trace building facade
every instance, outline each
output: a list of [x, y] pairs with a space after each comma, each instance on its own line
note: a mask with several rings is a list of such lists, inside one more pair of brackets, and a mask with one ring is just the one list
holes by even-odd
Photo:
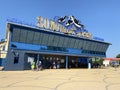
[[[83, 35], [82, 37], [79, 37], [80, 34], [74, 35], [74, 30], [68, 32], [67, 29], [61, 27], [63, 32], [59, 32], [61, 30], [59, 27], [59, 31], [57, 29], [59, 23], [58, 21], [57, 26], [54, 24], [50, 24], [50, 20], [49, 23], [49, 27], [51, 28], [47, 28], [48, 25], [47, 20], [45, 21], [42, 19], [46, 25], [47, 26], [43, 25], [40, 27], [33, 27], [26, 25], [17, 24], [12, 22], [8, 22], [7, 24], [6, 37], [7, 42], [6, 43], [7, 52], [5, 62], [5, 70], [27, 70], [31, 69], [31, 64], [33, 61], [37, 62], [37, 60], [38, 60], [42, 62], [42, 67], [45, 68], [91, 68], [92, 60], [92, 58], [97, 57], [106, 57], [106, 53], [107, 49], [110, 44], [106, 42], [98, 40], [95, 40], [91, 38], [91, 34], [87, 33]], [[39, 25], [40, 23], [43, 21], [39, 21]], [[59, 19], [56, 20], [60, 20], [60, 17]], [[66, 32], [67, 30], [67, 34]]]
[[5, 65], [5, 61], [7, 53], [7, 44], [6, 46], [7, 41], [6, 40], [2, 40], [0, 43], [0, 66], [4, 66]]

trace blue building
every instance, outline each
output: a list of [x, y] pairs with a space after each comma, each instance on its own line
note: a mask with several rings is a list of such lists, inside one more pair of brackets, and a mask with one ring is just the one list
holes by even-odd
[[[53, 20], [49, 20], [45, 18], [39, 17], [37, 19], [37, 26], [32, 26], [19, 23], [16, 23], [12, 21], [7, 22], [6, 37], [7, 42], [6, 45], [7, 49], [6, 62], [4, 66], [5, 66], [5, 70], [27, 70], [31, 69], [31, 62], [35, 61], [36, 62], [38, 60], [42, 62], [42, 67], [45, 68], [91, 68], [92, 58], [99, 57], [106, 57], [106, 52], [110, 43], [104, 41], [99, 39], [99, 40], [92, 37], [92, 34], [88, 33], [87, 29], [86, 31], [83, 25], [77, 21], [76, 20], [73, 16], [69, 17], [65, 16], [66, 17], [57, 17]], [[57, 67], [54, 67], [54, 63], [55, 65]]]

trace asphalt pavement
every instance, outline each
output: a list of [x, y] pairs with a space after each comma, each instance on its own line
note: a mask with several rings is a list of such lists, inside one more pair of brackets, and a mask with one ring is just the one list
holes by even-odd
[[34, 71], [30, 70], [26, 71], [0, 71], [0, 90], [120, 90], [120, 68], [117, 68], [117, 69], [109, 67], [110, 68], [100, 69], [64, 69], [48, 69], [40, 71]]

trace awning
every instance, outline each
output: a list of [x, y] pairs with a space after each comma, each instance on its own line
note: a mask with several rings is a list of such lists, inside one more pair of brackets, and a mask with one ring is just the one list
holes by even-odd
[[104, 60], [120, 60], [120, 58], [104, 58]]

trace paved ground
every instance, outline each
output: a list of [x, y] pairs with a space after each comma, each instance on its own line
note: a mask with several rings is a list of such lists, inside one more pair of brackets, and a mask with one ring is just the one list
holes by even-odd
[[51, 69], [40, 71], [0, 71], [0, 90], [120, 90], [120, 69], [119, 67], [116, 71], [114, 68], [108, 68], [106, 69], [71, 69], [65, 70], [67, 69], [59, 69], [57, 70]]

